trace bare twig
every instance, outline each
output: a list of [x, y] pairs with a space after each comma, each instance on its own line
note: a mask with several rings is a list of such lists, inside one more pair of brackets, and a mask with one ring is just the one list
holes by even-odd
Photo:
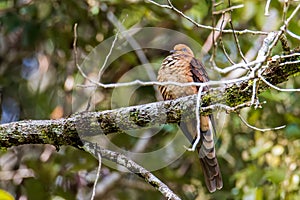
[[97, 154], [98, 165], [96, 177], [95, 181], [93, 185], [92, 196], [91, 195], [91, 200], [94, 200], [96, 192], [96, 188], [98, 180], [99, 180], [101, 167], [102, 160], [101, 159], [101, 155], [98, 151], [97, 153], [94, 154]]
[[255, 130], [263, 132], [275, 130], [279, 130], [284, 128], [287, 126], [285, 125], [273, 128], [266, 128], [262, 129], [251, 125], [247, 123], [247, 122], [239, 113], [238, 115], [239, 117], [244, 124], [250, 128]]
[[294, 33], [289, 30], [285, 31], [292, 37], [298, 40], [300, 40], [300, 36]]
[[251, 102], [249, 101], [250, 102], [246, 102], [238, 105], [234, 107], [231, 107], [227, 105], [216, 103], [218, 104], [209, 105], [211, 106], [202, 107], [201, 110], [204, 111], [212, 110], [221, 109], [225, 111], [227, 112], [225, 113], [230, 113], [239, 111], [241, 109], [246, 107], [250, 107], [251, 106]]
[[[230, 24], [232, 31], [233, 37], [234, 35], [234, 40], [236, 44], [238, 51], [244, 62], [246, 63], [248, 62], [245, 57], [241, 49], [239, 41], [237, 36], [235, 32], [235, 30], [233, 26], [232, 20], [232, 16], [231, 12], [229, 12], [230, 14], [229, 24]], [[230, 0], [228, 0], [229, 4], [229, 7], [231, 3]]]
[[[300, 92], [300, 89], [295, 89], [291, 88], [291, 89], [284, 88], [280, 88], [270, 83], [261, 75], [259, 75], [259, 78], [270, 87], [276, 90], [284, 92]], [[298, 64], [300, 62], [299, 60]]]
[[296, 64], [300, 63], [300, 60], [295, 60], [297, 61], [287, 61], [279, 64], [279, 66], [283, 66], [287, 65]]
[[236, 9], [243, 8], [244, 6], [244, 4], [239, 4], [241, 5], [231, 6], [222, 10], [214, 11], [213, 13], [214, 15], [223, 14], [227, 12], [230, 12]]
[[172, 200], [180, 200], [180, 198], [166, 185], [150, 172], [139, 165], [133, 161], [127, 158], [125, 155], [105, 149], [103, 149], [99, 147], [98, 146], [88, 142], [87, 141], [84, 145], [84, 149], [88, 152], [95, 156], [98, 160], [98, 154], [100, 153], [102, 157], [102, 158], [107, 159], [116, 163], [126, 168], [133, 173], [134, 173], [142, 178], [147, 182], [150, 184], [157, 190], [166, 198]]
[[264, 14], [265, 16], [269, 16], [270, 14], [269, 13], [269, 9], [271, 1], [272, 0], [267, 0], [265, 8], [265, 13]]
[[[191, 22], [192, 23], [196, 26], [200, 28], [201, 28], [218, 31], [222, 31], [222, 33], [232, 33], [232, 30], [221, 30], [221, 29], [209, 26], [200, 24], [195, 21], [191, 18], [187, 16], [182, 12], [173, 6], [173, 4], [168, 0], [169, 5], [162, 5], [154, 1], [150, 0], [146, 0], [146, 1], [151, 3], [155, 5], [160, 7], [169, 9], [173, 10], [184, 18]], [[256, 31], [245, 29], [246, 30], [236, 31], [236, 33], [240, 35], [243, 34], [263, 35], [267, 35], [269, 33], [262, 31]]]
[[[220, 34], [220, 38], [219, 40], [224, 54], [229, 62], [233, 65], [235, 64], [228, 54], [227, 53], [226, 49], [223, 42], [222, 36], [222, 32], [220, 32], [221, 36]], [[224, 13], [223, 15], [222, 13], [222, 20], [223, 18], [221, 25], [222, 31], [225, 26], [224, 25], [223, 27], [224, 21], [226, 25], [227, 24], [229, 19], [230, 19], [230, 15], [228, 13]], [[222, 69], [221, 69], [215, 65], [213, 65], [215, 70], [218, 71], [222, 71]], [[214, 61], [212, 62], [213, 57], [212, 59], [212, 57], [216, 55], [212, 55], [211, 59], [211, 63], [214, 63]]]
[[298, 5], [295, 9], [287, 20], [286, 19], [286, 24], [285, 25], [287, 26], [291, 20], [298, 12], [300, 8], [300, 4], [298, 4]]
[[78, 66], [78, 59], [77, 44], [77, 39], [78, 35], [77, 34], [77, 29], [78, 25], [79, 24], [75, 23], [73, 29], [74, 38], [73, 43], [73, 49], [74, 53], [75, 65]]
[[201, 97], [203, 90], [203, 86], [201, 86], [198, 91], [197, 98], [196, 106], [195, 110], [197, 126], [197, 136], [192, 146], [192, 148], [187, 148], [188, 151], [195, 151], [196, 148], [201, 138], [200, 123], [201, 123], [200, 120], [200, 109], [201, 101]]
[[220, 40], [220, 44], [222, 48], [224, 54], [227, 59], [232, 65], [236, 64], [230, 57], [227, 52], [223, 42], [222, 38], [221, 36], [219, 42]]
[[229, 22], [233, 32], [232, 31], [234, 38], [235, 42], [239, 53], [245, 63], [246, 63], [248, 62], [243, 53], [241, 49], [239, 41], [237, 36], [235, 32], [235, 30], [232, 23], [232, 19], [230, 18]]
[[[110, 58], [111, 54], [112, 54], [113, 48], [114, 48], [120, 32], [120, 30], [118, 30], [114, 37], [114, 39], [110, 47], [108, 54], [106, 56], [103, 64], [100, 68], [100, 69], [98, 73], [98, 82], [102, 81], [101, 80], [101, 76], [102, 78], [103, 71], [105, 68], [109, 58]], [[122, 23], [123, 23], [125, 19], [123, 19]]]
[[286, 20], [286, 17], [289, 5], [289, 1], [283, 1], [284, 6], [283, 9], [283, 17], [282, 17], [285, 27], [286, 29], [288, 25], [288, 23]]
[[254, 105], [255, 103], [255, 109], [256, 109], [259, 103], [259, 100], [257, 98], [257, 86], [258, 88], [257, 81], [259, 81], [255, 78], [253, 81], [252, 90], [251, 105]]
[[214, 86], [228, 84], [234, 83], [242, 81], [246, 81], [252, 79], [252, 78], [247, 77], [243, 77], [235, 79], [218, 81], [211, 81], [203, 83], [197, 82], [193, 82], [183, 83], [168, 81], [168, 82], [148, 81], [135, 80], [135, 81], [120, 83], [115, 83], [107, 84], [99, 83], [89, 79], [86, 75], [83, 77], [86, 77], [88, 81], [89, 81], [93, 84], [89, 85], [82, 85], [78, 84], [77, 87], [87, 88], [89, 87], [93, 87], [98, 86], [96, 87], [110, 88], [114, 88], [128, 86], [137, 85], [148, 86], [159, 85], [157, 86], [174, 85], [183, 87], [194, 86]]
[[275, 61], [279, 59], [288, 58], [296, 56], [300, 56], [300, 53], [290, 53], [292, 54], [283, 55], [279, 55], [281, 56], [277, 55], [274, 56], [270, 59], [273, 61]]

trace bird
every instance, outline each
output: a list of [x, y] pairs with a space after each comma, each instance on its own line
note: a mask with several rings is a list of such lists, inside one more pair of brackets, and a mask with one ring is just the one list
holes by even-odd
[[[193, 51], [185, 44], [177, 44], [170, 52], [170, 54], [164, 59], [158, 72], [157, 80], [160, 82], [177, 82], [182, 83], [197, 82], [204, 83], [209, 81], [208, 75], [203, 65], [199, 60], [195, 58]], [[216, 154], [214, 143], [214, 137], [213, 130], [215, 130], [214, 120], [212, 114], [206, 115], [200, 114], [200, 134], [201, 132], [200, 140], [197, 146], [198, 155], [204, 176], [204, 178], [207, 188], [211, 193], [222, 188], [223, 186], [222, 176]], [[198, 92], [199, 87], [195, 86], [180, 86], [172, 84], [168, 85], [160, 85], [159, 90], [165, 100], [170, 100], [199, 93]], [[179, 123], [180, 128], [192, 145], [197, 135], [197, 122], [195, 118], [191, 120]], [[208, 91], [208, 86], [203, 87], [203, 91]]]

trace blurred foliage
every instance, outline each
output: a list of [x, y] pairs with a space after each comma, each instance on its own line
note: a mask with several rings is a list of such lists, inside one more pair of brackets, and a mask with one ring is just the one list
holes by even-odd
[[[79, 63], [102, 41], [116, 34], [117, 29], [108, 16], [113, 13], [126, 29], [134, 27], [160, 27], [176, 30], [195, 39], [201, 46], [205, 43], [211, 31], [207, 29], [200, 29], [171, 10], [164, 9], [148, 2], [131, 0], [98, 1], [94, 0], [70, 0], [66, 1], [56, 0], [1, 0], [0, 5], [0, 82], [2, 99], [6, 99], [1, 104], [3, 121], [21, 119], [54, 119], [68, 116], [77, 108], [72, 108], [72, 93], [75, 87], [74, 81], [79, 75], [74, 61], [73, 42], [74, 38], [73, 25], [78, 22], [78, 37], [77, 45]], [[249, 128], [234, 114], [227, 115], [226, 119], [217, 118], [219, 126], [218, 155], [224, 182], [224, 189], [208, 195], [195, 153], [187, 152], [168, 167], [156, 171], [153, 173], [165, 183], [183, 199], [300, 199], [300, 160], [300, 103], [298, 93], [286, 93], [270, 90], [260, 95], [260, 102], [267, 101], [258, 109], [243, 109], [240, 114], [252, 125], [263, 128], [287, 125], [284, 130], [261, 132]], [[11, 199], [10, 194], [16, 198], [39, 199], [86, 199], [90, 197], [97, 167], [97, 162], [92, 156], [71, 147], [64, 147], [58, 152], [47, 145], [30, 145], [13, 148], [0, 154], [0, 197]], [[278, 30], [283, 23], [283, 1], [270, 1], [270, 17], [264, 16], [265, 1], [249, 0], [245, 1], [233, 0], [230, 5], [244, 4], [243, 8], [232, 11], [232, 26], [237, 30], [246, 29], [268, 31]], [[160, 199], [161, 195], [151, 187], [134, 175], [122, 175], [121, 180], [116, 182], [97, 199]], [[124, 105], [133, 105], [156, 101], [153, 87], [142, 87], [130, 92], [123, 90], [130, 96], [129, 100], [120, 98], [117, 105], [111, 104], [113, 89], [98, 89], [96, 95], [97, 110], [105, 110]], [[175, 6], [200, 24], [213, 25], [212, 2], [205, 0], [179, 0], [173, 2]], [[142, 64], [135, 52], [130, 52], [111, 63], [100, 80], [105, 83], [118, 82], [127, 72]], [[264, 36], [245, 34], [238, 37], [243, 52], [250, 60], [255, 58]], [[174, 126], [168, 125], [150, 139], [144, 151], [154, 150], [167, 144], [178, 129]], [[223, 34], [222, 38], [227, 52], [234, 62], [240, 62], [241, 59], [232, 34]], [[133, 149], [139, 139], [133, 136], [110, 136], [113, 142], [125, 149]], [[149, 60], [159, 64], [168, 53], [164, 51], [144, 50], [145, 54]], [[215, 61], [219, 67], [231, 66], [218, 45]], [[295, 34], [300, 35], [300, 17], [297, 13], [287, 29]], [[299, 78], [294, 77], [280, 87], [300, 88]], [[111, 175], [115, 170], [102, 165], [100, 182]], [[299, 40], [288, 35], [288, 41], [292, 48], [300, 45]], [[213, 52], [211, 48], [209, 53], [201, 58], [210, 71], [209, 55]], [[287, 13], [288, 17], [299, 2], [291, 1]], [[229, 6], [229, 1], [222, 2], [216, 9], [221, 10]], [[210, 75], [212, 79], [218, 79], [222, 76], [214, 72]], [[278, 44], [273, 53], [279, 55], [282, 51]], [[140, 74], [131, 74], [130, 78], [138, 79]], [[156, 65], [152, 70], [156, 73], [160, 65]], [[14, 105], [7, 103], [7, 99], [13, 99]], [[216, 22], [223, 16], [219, 15], [214, 18]], [[158, 3], [167, 4], [165, 0]], [[12, 109], [16, 113], [9, 113]]]

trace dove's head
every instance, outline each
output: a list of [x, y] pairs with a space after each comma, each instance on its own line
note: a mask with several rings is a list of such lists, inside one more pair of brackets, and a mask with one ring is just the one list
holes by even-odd
[[178, 44], [174, 46], [173, 50], [169, 51], [172, 53], [186, 54], [191, 56], [194, 57], [193, 51], [186, 45], [184, 44]]

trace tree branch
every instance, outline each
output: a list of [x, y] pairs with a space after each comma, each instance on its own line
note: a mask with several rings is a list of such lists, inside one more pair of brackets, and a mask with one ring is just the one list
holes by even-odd
[[[0, 126], [0, 147], [5, 148], [25, 144], [51, 144], [57, 147], [64, 145], [70, 145], [78, 147], [83, 145], [79, 137], [83, 134], [86, 136], [92, 136], [100, 134], [121, 133], [127, 130], [139, 129], [171, 123], [176, 123], [194, 117], [195, 113], [194, 111], [197, 99], [197, 95], [193, 95], [170, 101], [165, 101], [105, 111], [97, 112], [89, 112], [77, 113], [67, 118], [56, 120], [30, 120], [8, 123]], [[212, 88], [207, 92], [202, 94], [202, 104], [201, 113], [209, 113], [217, 107], [225, 110], [228, 112], [232, 112], [236, 110], [251, 105], [247, 102], [250, 101], [253, 93], [253, 80], [255, 77], [252, 79], [241, 81], [216, 88]], [[257, 81], [257, 92], [258, 94], [270, 88], [270, 85], [277, 85], [288, 80], [288, 77], [297, 75], [300, 70], [300, 48], [298, 47], [291, 51], [288, 56], [277, 56], [268, 61], [263, 67], [265, 70], [263, 74], [264, 81]]]
[[97, 158], [98, 158], [99, 152], [103, 158], [110, 160], [120, 165], [125, 167], [133, 173], [134, 173], [142, 178], [151, 185], [163, 195], [167, 198], [165, 199], [176, 200], [180, 200], [180, 198], [166, 185], [150, 172], [135, 162], [127, 158], [125, 155], [105, 149], [103, 149], [96, 145], [88, 142], [85, 142], [84, 147], [84, 149], [93, 155]]

